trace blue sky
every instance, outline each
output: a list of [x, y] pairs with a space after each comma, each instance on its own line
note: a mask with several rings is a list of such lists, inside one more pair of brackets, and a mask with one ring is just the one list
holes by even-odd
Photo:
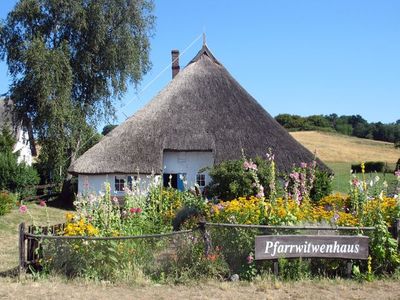
[[[145, 76], [138, 93], [131, 87], [121, 103], [117, 104], [119, 123], [144, 105], [166, 85], [171, 78], [171, 69], [159, 74], [170, 62], [170, 49], [186, 49], [205, 29], [208, 47], [245, 89], [256, 98], [271, 115], [286, 113], [303, 115], [320, 114], [360, 114], [369, 121], [395, 122], [400, 116], [400, 1], [337, 0], [333, 1], [317, 0], [246, 1], [210, 0], [196, 1], [180, 0], [156, 1], [155, 15], [157, 19], [154, 37], [151, 42], [152, 47], [151, 58], [154, 68]], [[180, 59], [182, 67], [200, 50], [202, 42], [199, 38]], [[0, 93], [7, 92], [9, 79], [6, 65], [3, 61], [0, 65]], [[17, 1], [1, 0], [0, 5], [0, 18], [4, 19]], [[139, 91], [151, 83], [143, 92]]]

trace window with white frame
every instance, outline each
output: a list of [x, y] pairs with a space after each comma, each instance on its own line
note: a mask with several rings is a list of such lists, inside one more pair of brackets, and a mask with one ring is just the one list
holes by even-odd
[[123, 191], [124, 189], [126, 178], [122, 176], [115, 176], [115, 191]]
[[199, 186], [200, 187], [205, 187], [205, 174], [198, 173], [196, 176], [196, 182]]

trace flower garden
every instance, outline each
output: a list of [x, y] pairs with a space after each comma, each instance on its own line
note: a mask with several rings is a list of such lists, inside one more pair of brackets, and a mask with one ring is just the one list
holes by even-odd
[[[67, 240], [44, 240], [41, 244], [40, 271], [46, 273], [56, 272], [71, 276], [79, 276], [93, 279], [138, 281], [144, 279], [159, 282], [182, 282], [193, 279], [208, 278], [228, 279], [235, 275], [241, 279], [249, 280], [271, 274], [272, 265], [270, 261], [254, 261], [254, 239], [256, 235], [267, 234], [303, 233], [289, 228], [285, 231], [272, 230], [267, 231], [253, 228], [209, 228], [207, 232], [211, 241], [211, 249], [205, 249], [204, 234], [198, 227], [200, 221], [214, 223], [267, 225], [288, 225], [331, 226], [333, 232], [336, 227], [345, 226], [356, 227], [349, 234], [356, 235], [362, 234], [370, 237], [370, 255], [367, 261], [354, 260], [352, 273], [355, 278], [371, 280], [375, 277], [399, 273], [400, 259], [397, 242], [388, 230], [400, 216], [399, 192], [400, 186], [400, 171], [396, 172], [398, 183], [395, 193], [388, 194], [387, 184], [378, 177], [368, 181], [364, 173], [351, 175], [348, 194], [330, 194], [315, 200], [312, 194], [315, 190], [317, 171], [314, 162], [302, 164], [285, 177], [276, 175], [273, 154], [268, 154], [264, 170], [269, 175], [263, 177], [256, 162], [243, 158], [240, 162], [242, 175], [250, 179], [246, 194], [230, 199], [222, 199], [215, 197], [208, 199], [190, 189], [183, 191], [163, 187], [158, 176], [152, 176], [150, 184], [144, 187], [140, 181], [134, 183], [132, 189], [126, 188], [125, 198], [119, 199], [110, 193], [110, 186], [107, 182], [103, 193], [97, 194], [89, 190], [83, 195], [79, 195], [75, 202], [76, 212], [67, 213], [65, 226], [57, 235], [73, 237], [90, 237]], [[339, 259], [279, 259], [280, 277], [287, 279], [296, 279], [317, 276], [344, 276], [346, 267], [345, 262]], [[120, 237], [170, 233], [175, 229], [183, 229], [182, 234], [156, 238], [101, 240], [92, 239], [103, 237]], [[360, 228], [367, 226], [374, 227], [373, 232], [364, 232]], [[26, 207], [21, 205], [20, 212], [27, 213]]]

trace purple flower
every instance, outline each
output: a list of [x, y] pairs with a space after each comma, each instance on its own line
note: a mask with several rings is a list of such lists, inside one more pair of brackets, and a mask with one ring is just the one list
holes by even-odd
[[300, 165], [301, 167], [302, 168], [307, 168], [307, 163], [303, 162], [302, 161]]
[[400, 169], [396, 171], [394, 172], [396, 173], [394, 173], [396, 177], [400, 177]]
[[331, 218], [332, 223], [336, 223], [340, 216], [338, 215], [340, 214], [335, 213], [332, 218], [332, 220]]

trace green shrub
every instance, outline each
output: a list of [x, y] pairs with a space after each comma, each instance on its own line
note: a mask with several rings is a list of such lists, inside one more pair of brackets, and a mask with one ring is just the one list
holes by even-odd
[[13, 148], [15, 141], [11, 133], [7, 128], [4, 127], [0, 135], [0, 190], [7, 190], [15, 193], [19, 193], [21, 198], [23, 198], [34, 193], [36, 191], [27, 187], [37, 185], [39, 182], [39, 178], [36, 170], [32, 167], [25, 165], [25, 163], [18, 163], [18, 152], [13, 154]]
[[10, 152], [0, 152], [0, 189], [4, 189], [19, 194], [21, 198], [31, 195], [36, 191], [29, 187], [39, 184], [39, 177], [36, 171], [33, 167], [28, 166], [23, 163], [18, 164], [16, 155]]
[[324, 197], [330, 195], [332, 192], [332, 177], [327, 172], [316, 169], [315, 175], [315, 179], [313, 184], [313, 188], [311, 189], [310, 196], [311, 200], [316, 201], [318, 201]]
[[[385, 168], [386, 164], [384, 162], [376, 161], [378, 162], [369, 161], [367, 162], [365, 162], [365, 172], [367, 173], [376, 172], [380, 173], [385, 172]], [[353, 172], [360, 173], [362, 172], [361, 165], [362, 164], [353, 164], [352, 163], [351, 168], [353, 171]]]
[[4, 215], [9, 212], [14, 205], [16, 205], [16, 200], [17, 200], [15, 195], [10, 193], [6, 191], [1, 191], [0, 194], [0, 216], [3, 215]]
[[[209, 174], [212, 180], [210, 184], [206, 187], [208, 197], [218, 197], [224, 200], [229, 200], [244, 196], [248, 196], [257, 194], [257, 189], [254, 185], [254, 176], [243, 168], [244, 159], [239, 160], [225, 161], [218, 165], [213, 166], [210, 170]], [[253, 161], [257, 166], [257, 175], [261, 184], [264, 188], [265, 197], [269, 197], [270, 192], [269, 188], [272, 174], [268, 165], [268, 161], [258, 157]]]

